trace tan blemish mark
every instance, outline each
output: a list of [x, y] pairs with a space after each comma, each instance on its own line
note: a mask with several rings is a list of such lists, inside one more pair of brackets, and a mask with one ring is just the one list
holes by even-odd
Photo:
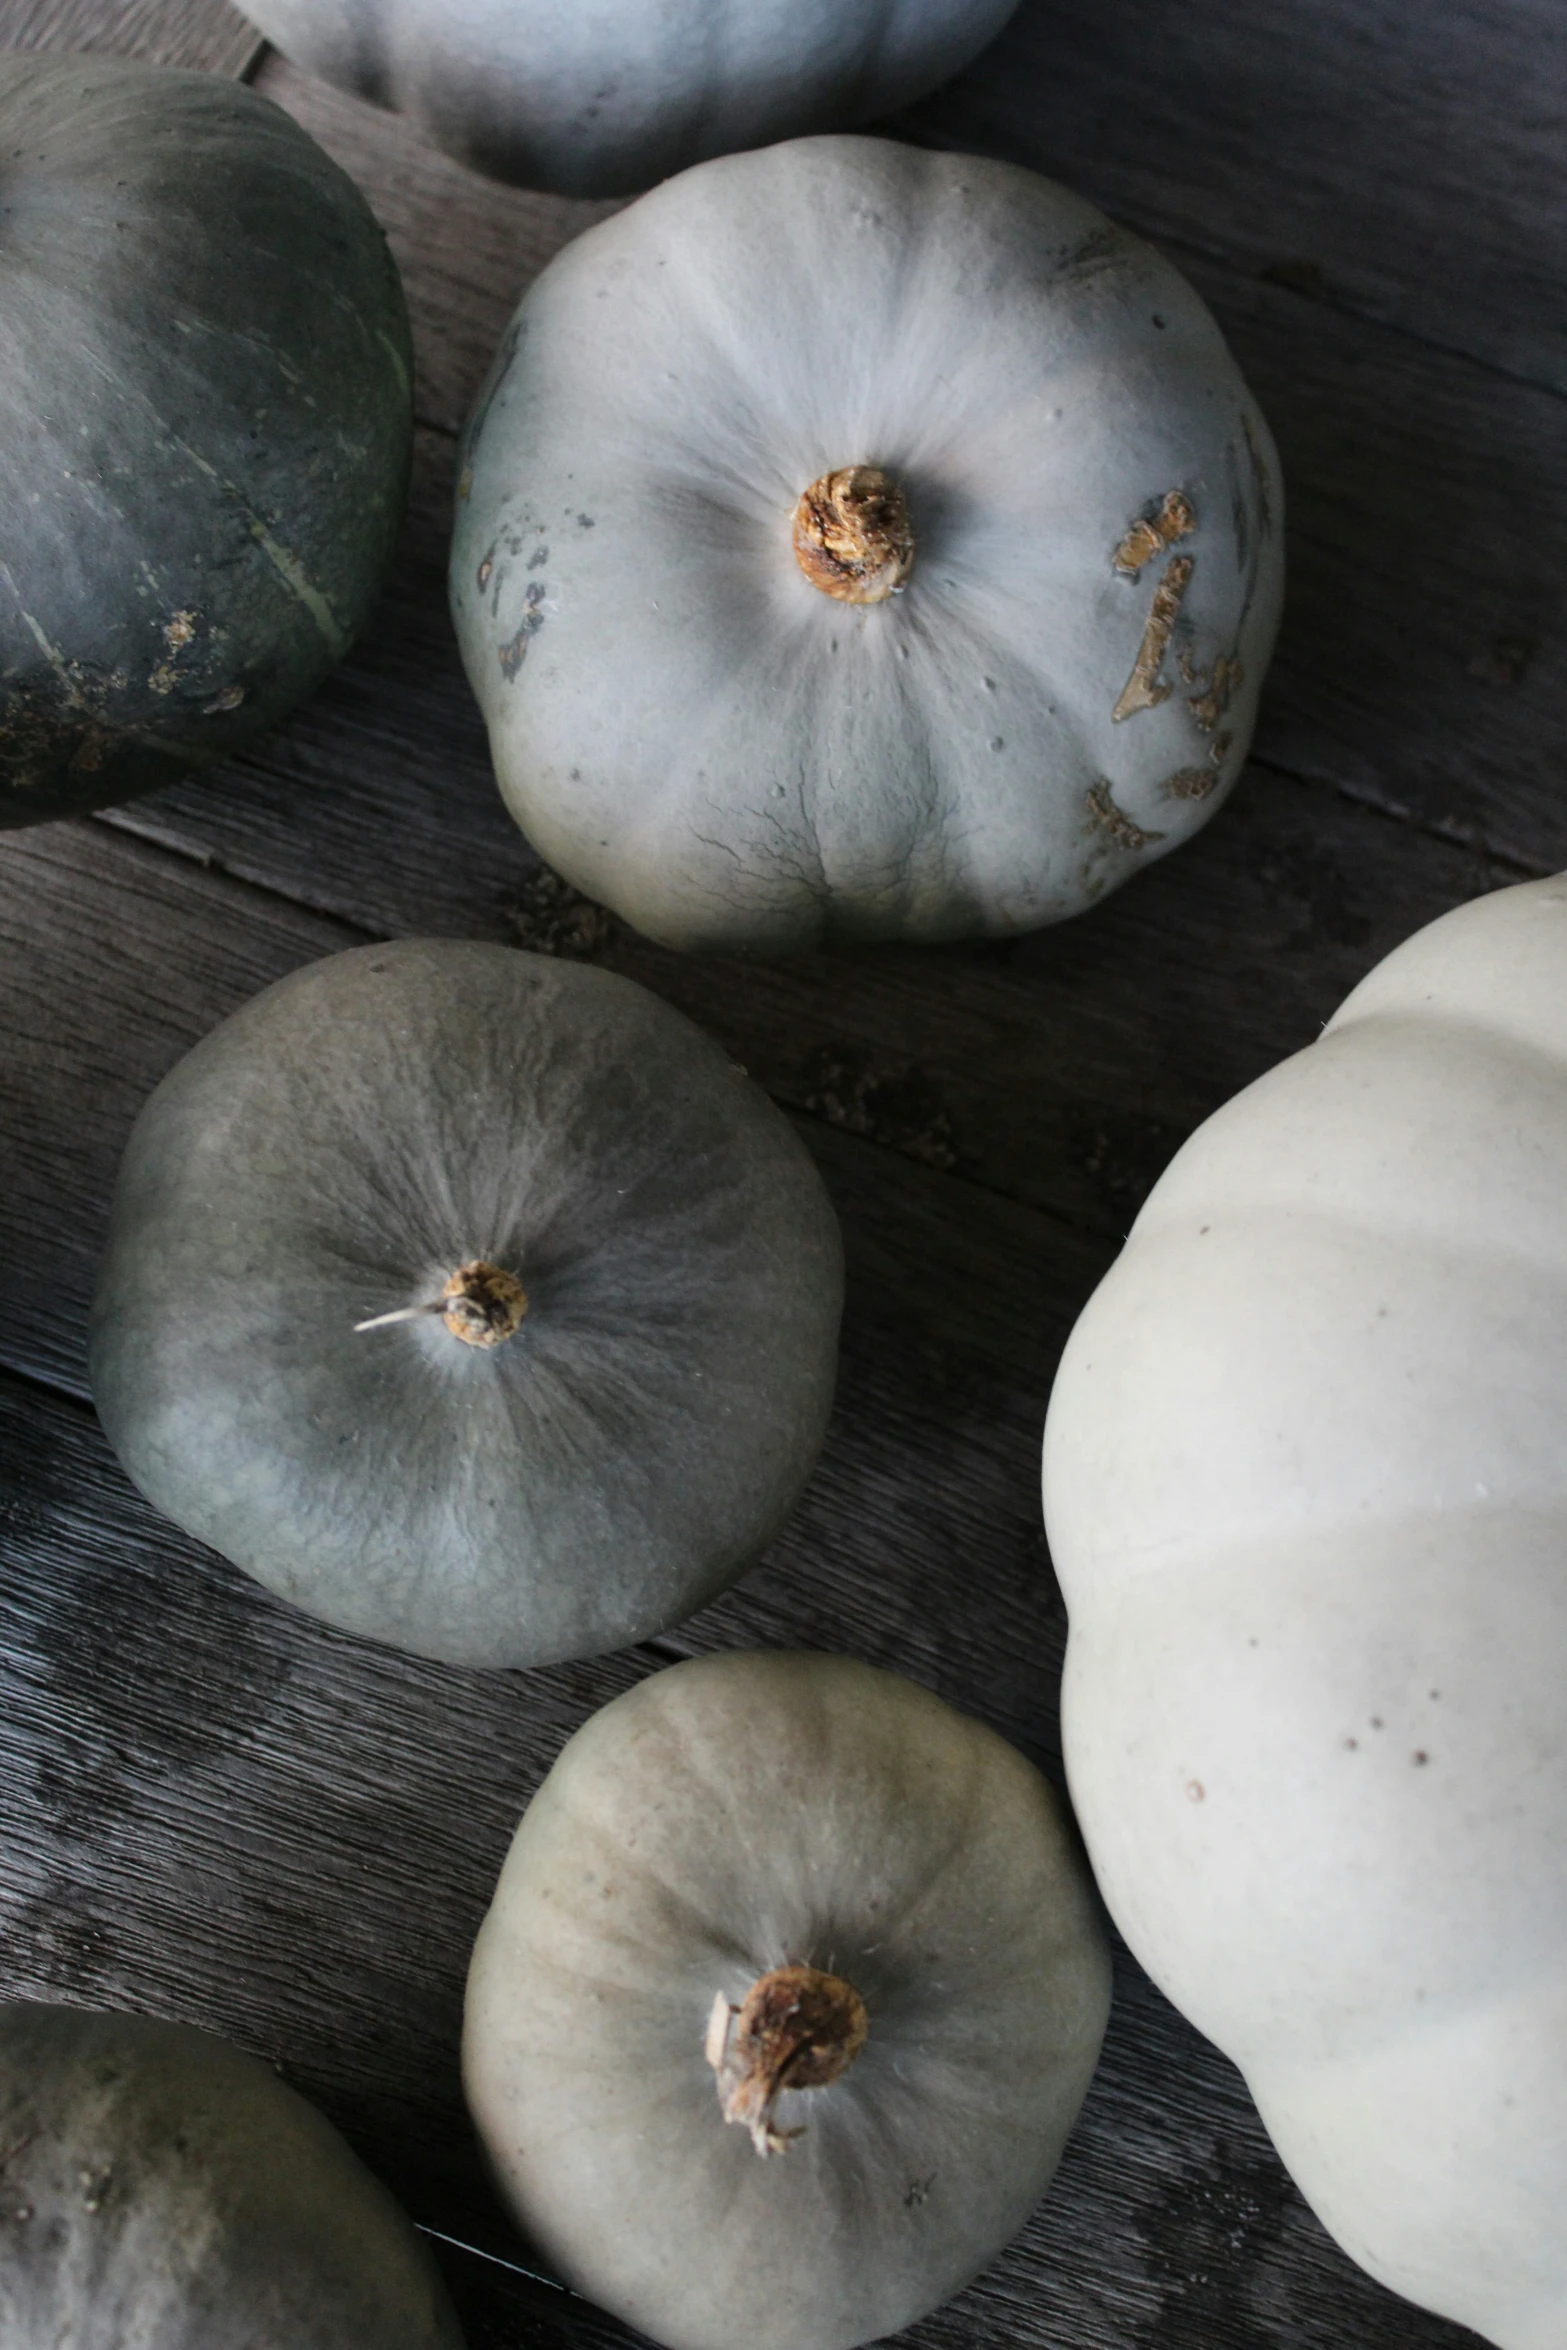
[[1217, 736], [1210, 747], [1209, 757], [1214, 766], [1222, 766], [1224, 760], [1227, 756], [1233, 741], [1233, 736], [1227, 731]]
[[215, 715], [228, 712], [239, 707], [245, 698], [245, 688], [237, 683], [224, 688], [211, 700], [203, 705], [202, 715]]
[[1193, 569], [1193, 558], [1181, 556], [1172, 558], [1156, 590], [1138, 654], [1130, 676], [1112, 712], [1112, 721], [1119, 722], [1139, 711], [1162, 703], [1174, 689], [1158, 676]]
[[1173, 490], [1166, 494], [1154, 516], [1142, 518], [1130, 528], [1115, 551], [1114, 568], [1123, 574], [1134, 575], [1168, 547], [1195, 529], [1196, 517], [1191, 502], [1183, 491]]
[[459, 476], [456, 493], [458, 500], [465, 503], [470, 499], [473, 485], [473, 473], [471, 465], [464, 465]]
[[1168, 776], [1159, 787], [1162, 793], [1173, 798], [1187, 800], [1199, 800], [1209, 795], [1220, 780], [1217, 772], [1210, 768], [1185, 767]]
[[1165, 838], [1162, 831], [1150, 830], [1140, 826], [1115, 803], [1109, 782], [1101, 778], [1086, 793], [1087, 804], [1096, 822], [1105, 829], [1116, 845], [1129, 851], [1139, 851]]
[[1206, 690], [1191, 697], [1190, 705], [1196, 722], [1204, 731], [1211, 731], [1218, 723], [1234, 694], [1244, 680], [1244, 670], [1238, 654], [1228, 655], [1221, 654], [1216, 656]]
[[1205, 1789], [1200, 1781], [1194, 1779], [1187, 1782], [1185, 1791], [1189, 1800], [1195, 1803], [1203, 1801], [1205, 1797]]
[[900, 486], [878, 466], [856, 465], [824, 474], [801, 494], [793, 515], [793, 547], [800, 569], [813, 586], [832, 598], [859, 606], [883, 602], [903, 587], [912, 573], [916, 546], [906, 500]]
[[783, 2153], [802, 2130], [782, 2130], [772, 2119], [776, 2099], [786, 2090], [801, 2091], [829, 2086], [845, 2072], [866, 2043], [869, 2024], [864, 2002], [850, 1983], [809, 1965], [794, 1964], [775, 1968], [757, 1979], [739, 2009], [732, 2006], [721, 1992], [715, 1997], [704, 2036], [704, 2057], [715, 2074], [723, 2120], [747, 2127], [757, 2154]]
[[544, 624], [545, 614], [544, 609], [545, 589], [542, 583], [534, 582], [525, 591], [522, 614], [518, 627], [511, 638], [497, 648], [499, 666], [508, 683], [513, 681], [522, 667], [532, 638]]
[[197, 626], [197, 615], [190, 610], [179, 610], [163, 626], [162, 631], [168, 657], [152, 670], [147, 680], [149, 691], [164, 697], [180, 682], [175, 664], [180, 652], [194, 640]]

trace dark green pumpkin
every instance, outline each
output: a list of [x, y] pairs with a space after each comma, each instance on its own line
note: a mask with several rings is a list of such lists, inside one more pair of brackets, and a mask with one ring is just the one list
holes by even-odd
[[404, 2214], [323, 2117], [258, 2061], [205, 2032], [136, 2016], [86, 2013], [40, 2003], [0, 2004], [0, 2337], [8, 2350], [325, 2350], [461, 2350], [461, 2334], [433, 2262]]
[[0, 824], [18, 825], [117, 802], [245, 747], [292, 708], [342, 656], [371, 614], [401, 517], [411, 445], [411, 344], [400, 283], [383, 235], [351, 181], [281, 110], [242, 86], [214, 76], [97, 57], [0, 58], [0, 741]]
[[[639, 985], [595, 968], [474, 942], [411, 941], [343, 953], [292, 975], [244, 1007], [179, 1062], [141, 1111], [122, 1166], [91, 1327], [92, 1388], [110, 1440], [137, 1485], [165, 1513], [298, 1605], [348, 1629], [454, 1662], [518, 1666], [595, 1653], [653, 1635], [690, 1613], [740, 1573], [784, 1523], [815, 1460], [832, 1397], [843, 1276], [837, 1223], [815, 1168], [784, 1117], [713, 1041]], [[461, 1328], [449, 1325], [442, 1296], [463, 1267], [483, 1264], [526, 1295], [519, 1319], [486, 1295], [463, 1295]]]

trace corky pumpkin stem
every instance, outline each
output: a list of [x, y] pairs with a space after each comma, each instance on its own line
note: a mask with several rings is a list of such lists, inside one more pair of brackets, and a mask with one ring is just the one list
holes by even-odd
[[877, 604], [905, 585], [913, 570], [915, 543], [906, 500], [900, 486], [878, 466], [858, 465], [826, 473], [803, 492], [794, 513], [793, 536], [796, 558], [807, 579], [823, 593], [853, 604]]
[[705, 2056], [715, 2073], [724, 2120], [745, 2125], [760, 2156], [784, 2151], [801, 2130], [781, 2130], [771, 2116], [781, 2092], [829, 2086], [845, 2072], [865, 2043], [869, 2023], [863, 2001], [850, 1983], [809, 1965], [785, 1965], [760, 1976], [737, 2010], [720, 1991], [715, 2000], [706, 2035]]
[[496, 1347], [515, 1333], [526, 1313], [528, 1301], [524, 1287], [514, 1275], [485, 1260], [473, 1260], [459, 1267], [447, 1280], [438, 1299], [375, 1316], [353, 1326], [359, 1333], [440, 1313], [449, 1332], [466, 1344], [485, 1349]]

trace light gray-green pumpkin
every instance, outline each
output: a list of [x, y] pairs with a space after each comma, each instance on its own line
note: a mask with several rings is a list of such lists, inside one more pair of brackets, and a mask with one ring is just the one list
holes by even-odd
[[0, 343], [0, 826], [30, 823], [120, 801], [243, 749], [285, 715], [343, 655], [372, 612], [402, 513], [411, 444], [411, 346], [401, 286], [383, 234], [349, 178], [277, 106], [223, 77], [96, 57], [0, 57]]
[[320, 2114], [254, 2058], [203, 2032], [171, 2023], [29, 2003], [0, 2004], [0, 2338], [8, 2350], [461, 2350], [461, 2334], [432, 2260], [405, 2215]]
[[670, 945], [781, 951], [833, 937], [940, 939], [1026, 930], [1074, 913], [1191, 835], [1239, 776], [1282, 601], [1281, 490], [1270, 436], [1208, 311], [1169, 263], [1072, 194], [1014, 166], [861, 138], [818, 138], [688, 171], [568, 246], [523, 299], [468, 428], [450, 571], [455, 621], [507, 804], [542, 854], [575, 885]]
[[655, 1675], [597, 1713], [567, 1744], [523, 1818], [475, 1949], [467, 1993], [463, 2062], [468, 2098], [500, 2185], [528, 2236], [573, 2285], [674, 2350], [843, 2350], [908, 2324], [969, 2281], [1021, 2228], [1053, 2174], [1095, 2065], [1109, 2002], [1109, 1959], [1086, 1866], [1045, 1781], [1006, 1741], [901, 1677], [840, 1657], [778, 1653], [714, 1655]]
[[1016, 0], [525, 0], [281, 0], [244, 0], [249, 17], [290, 57], [341, 87], [416, 118], [426, 135], [468, 163], [503, 179], [573, 195], [627, 195], [706, 157], [810, 131], [840, 128], [890, 112], [952, 75], [990, 40], [1011, 13]]
[[93, 1395], [120, 1460], [156, 1506], [279, 1592], [332, 1623], [445, 1660], [528, 1665], [613, 1648], [665, 1629], [732, 1581], [778, 1531], [812, 1468], [831, 1402], [842, 1282], [839, 1230], [819, 1178], [784, 1117], [708, 1037], [635, 983], [592, 968], [478, 943], [419, 941], [355, 950], [302, 970], [250, 1002], [180, 1061], [141, 1111], [122, 1166], [90, 1336]]

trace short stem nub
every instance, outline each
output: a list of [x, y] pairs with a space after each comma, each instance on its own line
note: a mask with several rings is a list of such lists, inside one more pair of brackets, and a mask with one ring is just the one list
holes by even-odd
[[834, 598], [858, 605], [884, 601], [905, 584], [913, 569], [915, 545], [906, 499], [898, 483], [878, 466], [858, 465], [827, 472], [804, 491], [795, 510], [793, 526], [794, 549], [801, 569], [815, 587]]
[[474, 1260], [462, 1266], [448, 1278], [442, 1293], [445, 1327], [456, 1337], [473, 1346], [492, 1349], [514, 1334], [527, 1311], [527, 1295], [517, 1277], [485, 1260]]
[[777, 2097], [784, 2091], [827, 2087], [845, 2072], [865, 2044], [869, 2024], [863, 2000], [848, 1982], [809, 1965], [785, 1965], [760, 1976], [737, 2009], [719, 1992], [710, 2015], [705, 2048], [706, 2059], [715, 2072], [723, 2119], [746, 2126], [759, 2155], [783, 2152], [801, 2130], [782, 2130], [772, 2118]]
[[371, 1331], [440, 1315], [450, 1333], [468, 1345], [492, 1349], [514, 1334], [527, 1310], [527, 1294], [515, 1275], [485, 1260], [473, 1260], [459, 1267], [446, 1281], [439, 1297], [369, 1317], [353, 1325], [356, 1333]]

